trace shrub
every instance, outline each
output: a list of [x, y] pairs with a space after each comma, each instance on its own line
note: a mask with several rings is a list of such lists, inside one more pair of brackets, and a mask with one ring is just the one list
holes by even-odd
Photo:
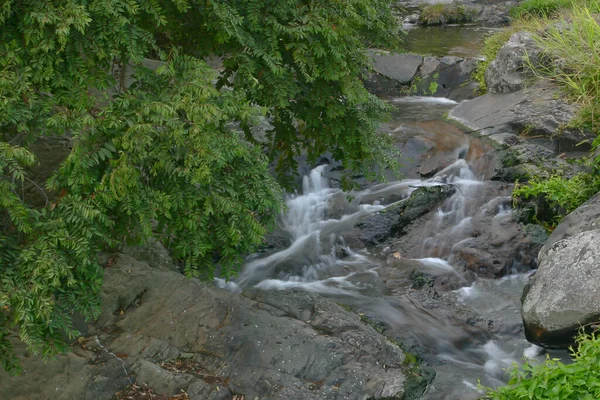
[[423, 25], [436, 25], [454, 23], [462, 23], [472, 21], [474, 16], [474, 10], [468, 7], [455, 3], [440, 3], [429, 5], [423, 8], [419, 17], [419, 23]]
[[554, 227], [569, 213], [578, 207], [600, 190], [600, 177], [597, 172], [592, 173], [580, 173], [571, 178], [567, 178], [555, 175], [547, 179], [533, 178], [528, 185], [517, 185], [513, 192], [513, 199], [516, 205], [522, 209], [526, 220], [540, 224], [550, 229]]
[[600, 338], [595, 334], [586, 335], [582, 333], [577, 340], [577, 349], [571, 349], [574, 362], [570, 364], [564, 364], [557, 359], [547, 358], [544, 363], [538, 363], [527, 359], [525, 365], [519, 368], [515, 365], [508, 372], [510, 376], [509, 384], [494, 390], [488, 389], [486, 398], [494, 400], [512, 400], [525, 399], [548, 400], [569, 399], [594, 400], [600, 398]]

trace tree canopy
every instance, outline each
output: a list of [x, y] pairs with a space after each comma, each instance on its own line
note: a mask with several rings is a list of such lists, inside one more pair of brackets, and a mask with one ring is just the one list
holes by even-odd
[[[16, 368], [10, 337], [16, 332], [28, 348], [49, 357], [64, 349], [65, 338], [77, 335], [71, 326], [71, 316], [75, 311], [90, 319], [96, 318], [103, 270], [97, 254], [129, 244], [141, 244], [154, 237], [163, 243], [189, 276], [213, 277], [216, 267], [225, 278], [233, 275], [245, 256], [260, 244], [265, 233], [282, 209], [282, 189], [270, 170], [272, 166], [280, 179], [296, 167], [296, 157], [306, 153], [310, 163], [327, 151], [350, 171], [361, 169], [372, 171], [393, 158], [387, 140], [376, 132], [387, 105], [366, 91], [361, 80], [369, 64], [367, 46], [396, 43], [399, 30], [388, 0], [0, 0], [0, 287], [0, 360], [8, 371]], [[46, 182], [37, 182], [30, 172], [38, 162], [33, 147], [46, 137], [62, 137], [70, 143], [68, 155]], [[224, 59], [221, 71], [209, 67], [204, 59], [215, 56]], [[254, 134], [261, 118], [271, 123], [261, 138]], [[158, 68], [145, 67], [147, 58], [162, 61]]]

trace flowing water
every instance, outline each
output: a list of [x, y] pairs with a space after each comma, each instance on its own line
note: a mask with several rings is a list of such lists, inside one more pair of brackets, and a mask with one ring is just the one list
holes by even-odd
[[[435, 370], [437, 375], [425, 397], [429, 399], [477, 399], [482, 395], [477, 389], [478, 379], [485, 385], [496, 386], [506, 380], [503, 369], [527, 356], [538, 356], [538, 349], [525, 342], [520, 327], [519, 300], [528, 272], [520, 270], [517, 260], [505, 277], [498, 279], [473, 278], [466, 275], [454, 265], [452, 248], [471, 239], [471, 223], [482, 214], [491, 214], [490, 230], [511, 216], [509, 197], [493, 192], [494, 184], [486, 180], [490, 167], [485, 155], [490, 153], [485, 145], [442, 120], [440, 116], [455, 105], [444, 99], [405, 98], [395, 100], [398, 109], [393, 122], [384, 127], [404, 144], [414, 139], [423, 144], [421, 152], [437, 151], [453, 159], [427, 179], [414, 178], [380, 184], [352, 194], [352, 201], [326, 178], [327, 165], [319, 166], [304, 177], [302, 191], [287, 197], [288, 212], [281, 218], [281, 228], [290, 238], [291, 246], [269, 254], [258, 254], [251, 257], [237, 280], [227, 284], [230, 290], [240, 290], [253, 286], [265, 289], [280, 290], [299, 288], [324, 295], [350, 307], [380, 324], [386, 336], [396, 339], [424, 358]], [[360, 220], [406, 198], [419, 187], [451, 184], [457, 189], [438, 210], [435, 216], [407, 234], [415, 244], [407, 254], [392, 253], [387, 248], [367, 250], [349, 234]], [[437, 299], [411, 288], [406, 271], [414, 269], [433, 276], [448, 278], [454, 290], [442, 291]], [[492, 329], [492, 324], [500, 325], [502, 329]]]

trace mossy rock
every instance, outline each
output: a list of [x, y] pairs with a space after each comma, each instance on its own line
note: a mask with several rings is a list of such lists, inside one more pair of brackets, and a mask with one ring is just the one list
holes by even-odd
[[415, 220], [441, 205], [446, 199], [456, 191], [456, 187], [449, 185], [438, 185], [440, 186], [422, 187], [415, 190], [409, 198], [403, 203], [399, 213], [398, 219], [392, 227], [391, 232], [394, 235], [400, 235], [404, 234], [407, 227]]

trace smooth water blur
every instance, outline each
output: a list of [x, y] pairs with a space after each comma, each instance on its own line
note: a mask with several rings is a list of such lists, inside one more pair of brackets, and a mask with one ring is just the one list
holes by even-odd
[[[331, 186], [323, 174], [324, 166], [315, 168], [303, 181], [302, 193], [290, 194], [286, 200], [288, 211], [281, 219], [281, 229], [293, 240], [289, 247], [267, 255], [257, 255], [250, 257], [236, 282], [216, 282], [223, 287], [235, 292], [251, 286], [272, 290], [299, 288], [324, 295], [366, 313], [386, 325], [385, 335], [402, 338], [403, 343], [425, 350], [427, 360], [438, 373], [426, 399], [476, 399], [481, 395], [477, 390], [477, 381], [493, 386], [501, 384], [505, 378], [503, 369], [526, 356], [538, 356], [538, 349], [527, 344], [520, 331], [519, 297], [527, 278], [526, 274], [511, 275], [497, 280], [479, 278], [472, 284], [454, 268], [450, 256], [452, 247], [471, 236], [469, 225], [473, 217], [482, 212], [492, 213], [499, 219], [509, 217], [511, 211], [503, 205], [506, 199], [498, 198], [489, 201], [479, 193], [489, 184], [485, 179], [491, 164], [480, 161], [485, 146], [439, 119], [428, 119], [425, 115], [440, 115], [454, 104], [446, 99], [405, 98], [401, 104], [417, 105], [422, 111], [419, 116], [398, 114], [387, 128], [411, 126], [415, 134], [423, 136], [433, 147], [454, 157], [454, 161], [426, 179], [408, 179], [375, 185], [367, 189], [351, 193], [352, 201], [339, 189]], [[366, 249], [347, 246], [344, 237], [359, 220], [370, 214], [384, 209], [389, 198], [402, 201], [419, 187], [451, 184], [457, 189], [438, 210], [435, 216], [422, 226], [422, 246], [415, 249], [403, 262], [422, 272], [452, 278], [459, 289], [446, 293], [444, 301], [451, 302], [456, 310], [479, 315], [487, 321], [500, 321], [505, 329], [495, 332], [462, 322], [442, 311], [426, 307], [408, 286], [385, 287], [384, 280], [403, 279], [394, 275], [399, 271], [389, 267], [389, 256], [370, 254]]]

